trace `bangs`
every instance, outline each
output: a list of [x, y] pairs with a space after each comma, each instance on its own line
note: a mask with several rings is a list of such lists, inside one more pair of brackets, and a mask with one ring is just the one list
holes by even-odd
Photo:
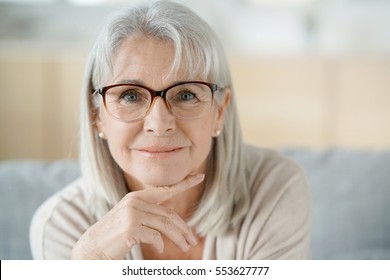
[[94, 54], [100, 54], [92, 59], [95, 61], [92, 83], [94, 87], [97, 88], [104, 86], [110, 73], [112, 73], [112, 58], [124, 40], [133, 36], [143, 36], [154, 39], [172, 42], [175, 52], [169, 73], [167, 75], [177, 75], [179, 71], [183, 72], [188, 79], [201, 79], [205, 81], [217, 83], [224, 87], [230, 79], [230, 73], [226, 76], [226, 71], [227, 67], [220, 65], [225, 61], [223, 49], [217, 37], [214, 32], [203, 19], [183, 7], [179, 9], [174, 7], [163, 11], [161, 10], [168, 7], [159, 6], [154, 6], [150, 7], [139, 7], [135, 10], [125, 10], [115, 14], [105, 27], [96, 42]]
[[207, 52], [198, 45], [193, 42], [178, 42], [173, 42], [175, 53], [168, 76], [178, 76], [179, 70], [181, 75], [185, 75], [188, 80], [199, 80], [210, 82], [215, 82], [215, 75], [211, 74], [216, 72], [209, 66], [216, 65], [217, 62], [211, 63], [207, 57]]

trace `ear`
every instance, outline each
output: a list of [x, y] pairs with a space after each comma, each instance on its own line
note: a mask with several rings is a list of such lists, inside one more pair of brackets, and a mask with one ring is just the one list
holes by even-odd
[[221, 100], [217, 101], [217, 111], [215, 129], [217, 131], [221, 131], [223, 127], [224, 119], [225, 114], [227, 109], [230, 104], [232, 96], [232, 93], [230, 87], [226, 87], [224, 90], [224, 92], [222, 94]]
[[105, 139], [105, 129], [104, 124], [101, 118], [101, 114], [99, 109], [96, 109], [96, 113], [95, 111], [93, 115], [94, 120], [93, 120], [96, 131], [99, 137]]

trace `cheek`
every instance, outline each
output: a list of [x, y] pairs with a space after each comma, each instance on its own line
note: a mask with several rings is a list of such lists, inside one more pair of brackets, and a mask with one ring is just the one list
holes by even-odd
[[111, 153], [114, 158], [119, 164], [123, 159], [119, 158], [129, 151], [129, 145], [133, 142], [135, 138], [138, 134], [142, 126], [135, 124], [122, 123], [117, 121], [112, 122], [107, 123], [105, 132], [109, 148]]
[[193, 165], [192, 167], [192, 171], [196, 173], [202, 172], [203, 174], [207, 168], [207, 159], [211, 150], [212, 146], [212, 138], [209, 134], [203, 133], [197, 140], [194, 144], [191, 153], [192, 151], [192, 161]]
[[212, 138], [210, 131], [211, 130], [207, 127], [203, 126], [198, 128], [192, 133], [192, 136], [191, 136], [193, 144], [195, 148], [204, 150], [205, 149], [209, 149], [211, 144]]
[[212, 120], [211, 122], [209, 117], [208, 119], [201, 120], [192, 126], [187, 125], [187, 129], [186, 134], [192, 143], [192, 155], [195, 160], [199, 164], [198, 162], [206, 159], [210, 151], [212, 143], [212, 133], [213, 129], [212, 124]]

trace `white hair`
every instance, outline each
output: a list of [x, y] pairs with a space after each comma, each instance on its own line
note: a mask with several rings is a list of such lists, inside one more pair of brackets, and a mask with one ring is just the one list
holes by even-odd
[[229, 69], [221, 44], [211, 27], [202, 19], [186, 7], [170, 1], [159, 1], [148, 5], [123, 8], [110, 19], [98, 38], [91, 52], [84, 79], [81, 106], [81, 132], [80, 155], [81, 165], [84, 182], [91, 197], [91, 210], [95, 212], [97, 219], [109, 211], [128, 191], [122, 171], [111, 156], [107, 143], [98, 137], [94, 121], [100, 105], [94, 102], [92, 95], [95, 89], [105, 85], [111, 70], [111, 59], [123, 40], [134, 35], [141, 35], [171, 42], [175, 50], [175, 54], [172, 64], [172, 71], [176, 71], [182, 62], [186, 63], [189, 78], [194, 75], [203, 77], [207, 81], [215, 83], [222, 87], [229, 87], [232, 92], [231, 102], [225, 114], [224, 125], [221, 135], [215, 138], [209, 155], [205, 183], [205, 190], [197, 209], [189, 222], [202, 235], [223, 233], [233, 226], [237, 225], [246, 213], [249, 205], [249, 187], [247, 181], [246, 166], [243, 159], [241, 129], [239, 123], [233, 87]]

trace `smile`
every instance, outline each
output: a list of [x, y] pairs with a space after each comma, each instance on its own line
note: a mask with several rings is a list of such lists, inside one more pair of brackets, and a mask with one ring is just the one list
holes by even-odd
[[184, 149], [184, 147], [149, 147], [145, 148], [137, 149], [135, 150], [140, 153], [144, 156], [149, 157], [155, 157], [153, 158], [160, 157], [169, 157], [174, 155], [180, 151]]

